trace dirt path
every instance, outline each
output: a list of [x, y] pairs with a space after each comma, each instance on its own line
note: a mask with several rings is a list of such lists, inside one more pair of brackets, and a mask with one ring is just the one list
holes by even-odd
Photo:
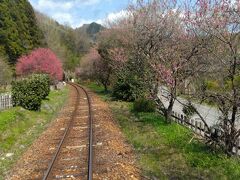
[[[135, 164], [134, 154], [131, 146], [126, 143], [124, 138], [118, 127], [114, 122], [111, 112], [106, 102], [103, 101], [92, 92], [90, 94], [94, 111], [94, 148], [93, 171], [93, 179], [110, 179], [108, 180], [117, 179], [140, 179], [139, 171]], [[8, 175], [7, 179], [20, 179], [24, 180], [29, 179], [42, 179], [44, 170], [47, 168], [48, 163], [51, 159], [51, 154], [53, 154], [55, 149], [53, 145], [55, 143], [56, 139], [66, 126], [73, 110], [74, 98], [74, 90], [71, 89], [68, 103], [61, 112], [56, 120], [51, 123], [49, 127], [33, 144], [25, 153]], [[80, 179], [78, 176], [71, 179]]]
[[95, 155], [94, 162], [94, 179], [110, 179], [108, 180], [117, 179], [140, 179], [139, 172], [135, 165], [135, 160], [133, 150], [131, 146], [127, 144], [118, 126], [114, 122], [113, 117], [107, 103], [102, 101], [100, 98], [93, 93], [90, 93], [92, 98], [93, 105], [95, 110], [94, 112], [95, 118], [95, 128], [94, 132], [95, 138], [94, 136], [95, 143], [101, 145], [95, 147], [94, 152], [94, 157]]

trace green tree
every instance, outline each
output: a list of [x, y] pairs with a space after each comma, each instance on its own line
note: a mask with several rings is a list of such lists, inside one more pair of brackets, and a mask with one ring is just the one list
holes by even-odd
[[12, 72], [9, 65], [6, 63], [4, 59], [0, 57], [0, 86], [3, 85], [9, 84], [10, 80], [11, 82], [12, 76]]
[[16, 60], [22, 55], [27, 53], [31, 50], [44, 44], [43, 39], [43, 35], [40, 29], [38, 28], [33, 8], [27, 0], [2, 0], [0, 3], [0, 13], [1, 11], [0, 20], [0, 55], [7, 55], [10, 63], [15, 65]]

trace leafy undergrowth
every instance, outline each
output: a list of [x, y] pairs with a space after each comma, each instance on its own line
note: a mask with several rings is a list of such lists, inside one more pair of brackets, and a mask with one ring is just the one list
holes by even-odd
[[0, 95], [5, 93], [9, 93], [11, 90], [10, 91], [10, 86], [6, 87], [4, 87], [0, 85]]
[[81, 82], [79, 82], [79, 84], [84, 86], [92, 90], [97, 94], [105, 101], [111, 101], [112, 99], [112, 97], [110, 95], [111, 91], [105, 92], [103, 87], [102, 86], [97, 84], [97, 83]]
[[[163, 118], [158, 113], [132, 113], [132, 103], [112, 101], [108, 101], [116, 120], [120, 126], [127, 139], [134, 147], [138, 160], [139, 165], [143, 171], [143, 175], [153, 179], [229, 179], [239, 179], [240, 175], [240, 161], [236, 158], [230, 158], [219, 152], [214, 152], [202, 143], [195, 139], [192, 139], [194, 136], [190, 130], [175, 123], [169, 125], [165, 123]], [[106, 95], [100, 94], [105, 99], [109, 99], [108, 95]], [[95, 90], [95, 85], [89, 86], [90, 89]], [[95, 92], [100, 92], [99, 86]]]
[[68, 89], [64, 88], [63, 90], [55, 91], [51, 91], [47, 99], [42, 102], [41, 111], [37, 112], [31, 111], [26, 110], [20, 107], [16, 107], [0, 112], [0, 179], [3, 179], [5, 174], [14, 163], [26, 149], [26, 148], [30, 146], [33, 141], [45, 130], [50, 121], [55, 117], [66, 101], [68, 96]]

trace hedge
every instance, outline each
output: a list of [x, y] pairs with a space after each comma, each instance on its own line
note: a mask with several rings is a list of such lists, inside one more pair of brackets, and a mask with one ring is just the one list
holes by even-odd
[[34, 74], [27, 78], [13, 82], [12, 85], [12, 91], [13, 105], [16, 106], [20, 106], [26, 109], [31, 110], [37, 111], [40, 110], [41, 105], [41, 101], [47, 97], [50, 91], [50, 79], [48, 75], [40, 74]]

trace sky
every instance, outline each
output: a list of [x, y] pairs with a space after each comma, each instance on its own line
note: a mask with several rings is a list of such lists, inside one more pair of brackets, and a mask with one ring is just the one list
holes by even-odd
[[111, 20], [120, 16], [124, 15], [125, 10], [129, 4], [130, 0], [29, 0], [33, 7], [37, 10], [49, 16], [57, 21], [62, 24], [68, 25], [74, 28], [82, 26], [83, 24], [87, 24], [92, 22], [96, 22], [102, 24], [103, 24], [106, 18]]

